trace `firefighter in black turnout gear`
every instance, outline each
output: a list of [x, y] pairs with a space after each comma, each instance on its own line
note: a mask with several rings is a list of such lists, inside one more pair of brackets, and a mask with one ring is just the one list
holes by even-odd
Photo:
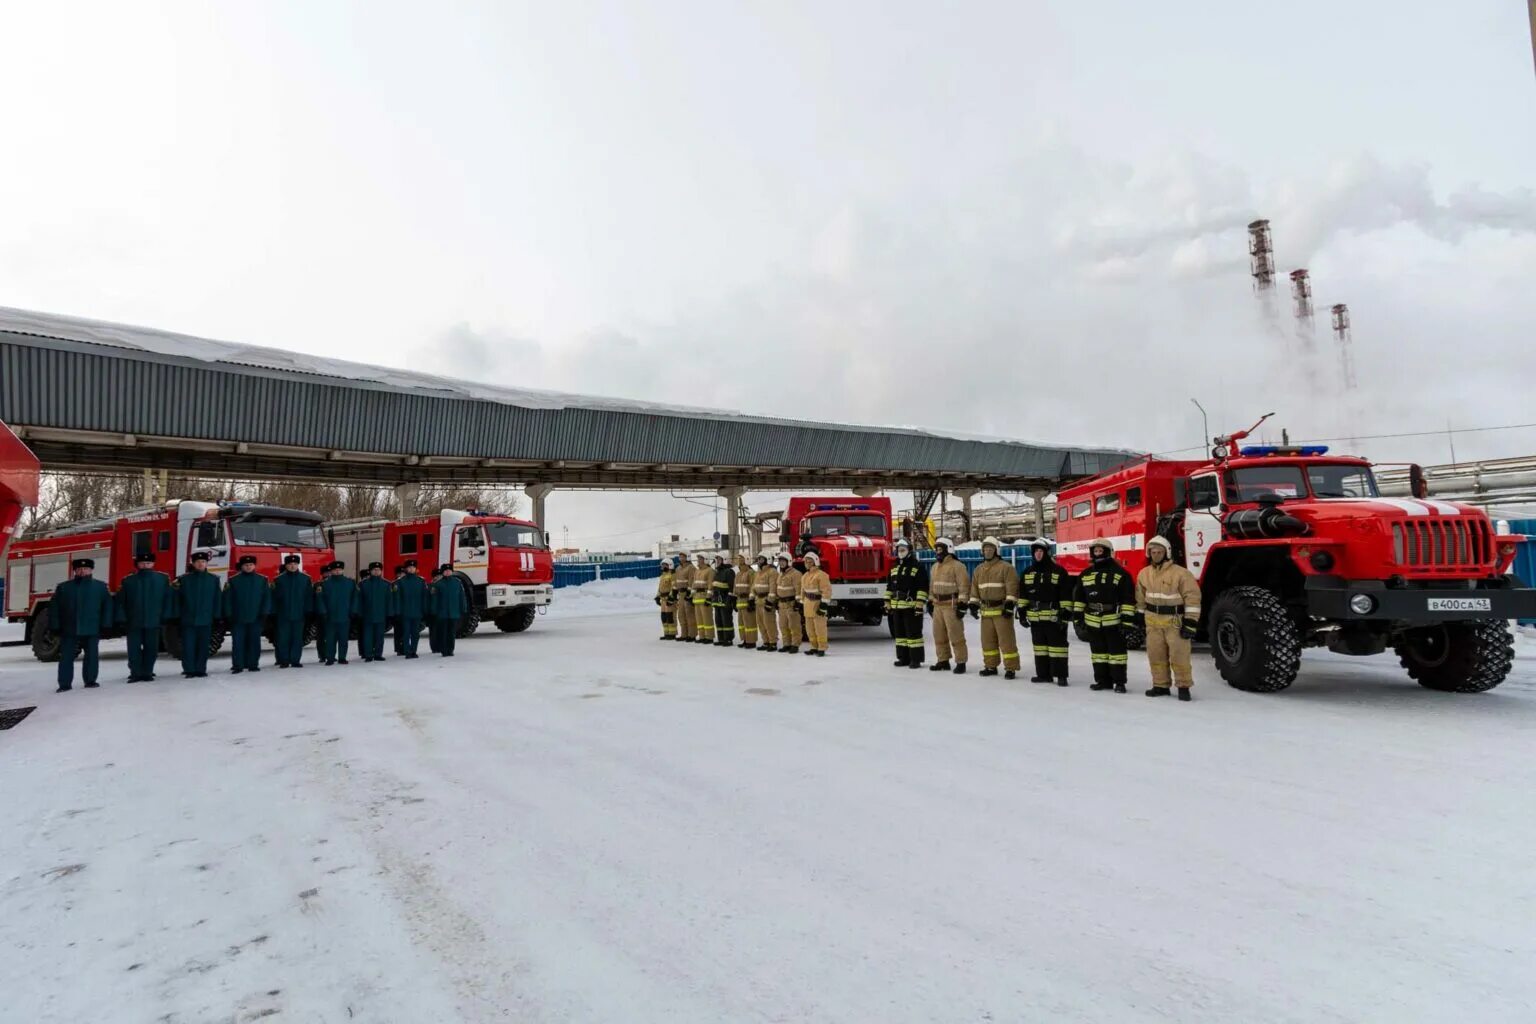
[[1136, 613], [1135, 580], [1113, 557], [1113, 546], [1108, 540], [1100, 538], [1091, 542], [1089, 550], [1092, 563], [1079, 579], [1073, 598], [1074, 614], [1083, 624], [1089, 640], [1094, 678], [1091, 690], [1113, 690], [1118, 693], [1126, 693], [1127, 667], [1127, 650], [1124, 628], [1133, 622]]
[[735, 570], [724, 554], [715, 554], [714, 578], [711, 585], [710, 602], [712, 606], [715, 628], [715, 645], [728, 648], [734, 646], [735, 634], [733, 613], [735, 600], [734, 596]]
[[895, 643], [895, 666], [918, 669], [925, 661], [924, 627], [924, 607], [928, 599], [928, 572], [915, 555], [908, 541], [903, 539], [896, 543], [896, 560], [890, 571], [885, 599]]
[[1075, 583], [1071, 575], [1053, 560], [1049, 541], [1041, 538], [1031, 544], [1032, 563], [1021, 574], [1018, 620], [1029, 628], [1035, 663], [1034, 683], [1056, 682], [1061, 687], [1068, 686], [1068, 624], [1075, 610]]

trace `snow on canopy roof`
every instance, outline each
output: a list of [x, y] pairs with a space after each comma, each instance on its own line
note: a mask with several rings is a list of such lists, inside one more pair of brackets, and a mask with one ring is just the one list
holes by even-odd
[[881, 426], [827, 422], [818, 424], [710, 408], [497, 385], [266, 347], [219, 341], [174, 332], [63, 315], [0, 307], [0, 331], [236, 367], [328, 378], [341, 386], [375, 385], [392, 390], [416, 391], [439, 397], [483, 400], [529, 409], [555, 410], [572, 408], [597, 411], [709, 418], [791, 425], [815, 425], [855, 431], [910, 434], [957, 440], [1116, 455], [1132, 454], [1121, 449], [1051, 444], [901, 425]]

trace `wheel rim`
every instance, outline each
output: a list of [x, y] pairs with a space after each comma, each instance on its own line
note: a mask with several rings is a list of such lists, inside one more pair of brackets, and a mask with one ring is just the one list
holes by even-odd
[[1446, 627], [1441, 625], [1414, 630], [1409, 635], [1408, 648], [1414, 660], [1424, 667], [1438, 667], [1444, 664], [1450, 653], [1450, 644]]
[[1244, 645], [1242, 634], [1238, 624], [1230, 618], [1225, 618], [1218, 624], [1215, 639], [1215, 647], [1224, 660], [1234, 663], [1240, 661], [1243, 655]]

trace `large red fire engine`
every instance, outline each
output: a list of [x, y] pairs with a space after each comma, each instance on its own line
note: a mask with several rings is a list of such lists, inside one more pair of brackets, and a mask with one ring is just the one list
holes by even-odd
[[1088, 564], [1088, 546], [1096, 536], [1110, 540], [1120, 561], [1134, 574], [1144, 566], [1146, 539], [1162, 534], [1202, 586], [1202, 635], [1209, 639], [1216, 668], [1232, 687], [1257, 692], [1278, 692], [1295, 681], [1303, 647], [1319, 645], [1350, 656], [1382, 653], [1390, 644], [1410, 676], [1429, 689], [1479, 693], [1501, 683], [1512, 665], [1513, 639], [1506, 620], [1536, 615], [1536, 592], [1508, 573], [1520, 538], [1497, 535], [1487, 514], [1474, 506], [1431, 500], [1415, 471], [1412, 498], [1383, 498], [1366, 459], [1328, 455], [1326, 446], [1237, 446], [1249, 430], [1217, 439], [1210, 460], [1178, 461], [1144, 460], [1063, 489], [1057, 497], [1057, 554], [1064, 567], [1079, 574]]
[[41, 468], [38, 460], [22, 442], [4, 423], [0, 423], [0, 559], [3, 559], [24, 509], [37, 505]]
[[424, 576], [435, 566], [451, 563], [472, 591], [457, 632], [460, 637], [474, 633], [484, 617], [492, 619], [503, 632], [521, 632], [531, 625], [538, 609], [551, 604], [553, 588], [553, 560], [543, 533], [534, 523], [506, 516], [444, 508], [439, 515], [400, 521], [379, 520], [333, 524], [330, 528], [331, 541], [340, 558], [358, 570], [375, 561], [382, 562], [386, 574], [392, 576], [407, 558], [415, 558]]
[[815, 550], [832, 582], [831, 615], [863, 625], [879, 625], [884, 617], [883, 602], [892, 554], [891, 527], [892, 517], [891, 502], [888, 497], [792, 497], [781, 520], [781, 539], [783, 550], [792, 552], [797, 563], [807, 551]]
[[[55, 587], [70, 575], [70, 560], [86, 556], [96, 562], [96, 573], [114, 592], [124, 578], [135, 571], [137, 555], [152, 554], [155, 569], [173, 577], [186, 571], [192, 551], [201, 550], [209, 552], [208, 571], [226, 578], [242, 556], [254, 556], [257, 572], [269, 578], [279, 573], [284, 556], [298, 554], [304, 571], [316, 580], [333, 555], [321, 531], [322, 517], [312, 512], [246, 503], [174, 500], [158, 505], [129, 510], [115, 516], [68, 525], [16, 542], [6, 560], [5, 615], [11, 622], [26, 622], [26, 636], [39, 660], [53, 661], [58, 659], [59, 638], [53, 630], [48, 607]], [[164, 631], [164, 644], [174, 657], [180, 654], [180, 631], [170, 627]], [[215, 629], [210, 650], [220, 649], [225, 635]]]

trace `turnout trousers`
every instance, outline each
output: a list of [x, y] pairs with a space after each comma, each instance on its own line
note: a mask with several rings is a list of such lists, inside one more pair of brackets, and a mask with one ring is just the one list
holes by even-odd
[[691, 596], [696, 631], [699, 639], [712, 643], [715, 639], [715, 610], [703, 592], [698, 592]]
[[57, 678], [58, 687], [68, 689], [72, 687], [74, 671], [74, 660], [78, 652], [82, 657], [82, 680], [87, 685], [97, 684], [99, 665], [99, 636], [61, 636]]
[[667, 639], [674, 639], [678, 634], [676, 607], [672, 602], [663, 602], [660, 611], [660, 619], [662, 626], [662, 636]]
[[1148, 621], [1146, 628], [1146, 648], [1151, 671], [1153, 687], [1166, 687], [1176, 684], [1181, 689], [1192, 687], [1191, 641], [1180, 635], [1180, 626], [1177, 622], [1170, 624], [1158, 624]]
[[147, 679], [153, 675], [161, 638], [161, 629], [151, 627], [128, 629], [126, 633], [129, 673], [132, 677]]
[[923, 604], [915, 601], [893, 601], [890, 616], [895, 635], [896, 662], [908, 665], [921, 665], [925, 659], [925, 646], [923, 630]]
[[775, 611], [770, 609], [764, 600], [757, 599], [755, 615], [760, 647], [775, 648], [778, 644], [778, 631]]
[[1007, 671], [1017, 671], [1020, 663], [1014, 620], [1011, 615], [1005, 614], [1002, 606], [990, 607], [983, 605], [980, 612], [982, 652], [985, 668], [997, 668], [1000, 663]]
[[232, 654], [232, 669], [254, 670], [259, 668], [262, 633], [262, 623], [232, 623], [230, 627], [233, 645]]
[[1090, 648], [1095, 683], [1125, 684], [1127, 677], [1127, 647], [1119, 615], [1115, 613], [1100, 615], [1087, 613], [1084, 622]]
[[690, 598], [685, 594], [675, 605], [675, 611], [678, 621], [678, 634], [682, 639], [692, 641], [697, 635], [694, 614]]
[[301, 619], [278, 619], [275, 624], [274, 656], [278, 664], [296, 666], [301, 663], [305, 634], [305, 621]]
[[942, 600], [934, 599], [933, 625], [935, 657], [938, 661], [949, 661], [953, 651], [953, 659], [958, 664], [965, 664], [968, 659], [968, 649], [961, 620], [955, 600], [951, 598]]
[[727, 597], [719, 600], [714, 606], [714, 618], [717, 644], [723, 646], [730, 646], [734, 644], [735, 632], [731, 599]]
[[197, 676], [206, 674], [212, 635], [211, 626], [191, 626], [181, 628], [182, 655], [181, 660], [183, 672], [189, 675]]
[[756, 602], [745, 599], [736, 599], [736, 612], [743, 645], [754, 647], [757, 645], [758, 632], [756, 610]]
[[1029, 623], [1035, 666], [1035, 675], [1040, 678], [1063, 680], [1068, 679], [1068, 625], [1054, 618], [1030, 618]]
[[802, 621], [800, 616], [797, 602], [781, 600], [778, 606], [777, 613], [781, 647], [787, 647], [798, 648], [802, 641]]
[[823, 612], [823, 603], [819, 600], [807, 599], [804, 603], [804, 614], [807, 637], [813, 650], [828, 650], [828, 617]]

